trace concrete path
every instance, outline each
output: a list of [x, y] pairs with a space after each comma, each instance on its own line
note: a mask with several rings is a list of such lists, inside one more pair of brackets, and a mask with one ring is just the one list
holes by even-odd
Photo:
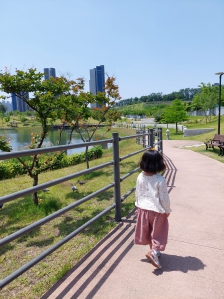
[[170, 194], [172, 212], [169, 218], [170, 225], [169, 242], [160, 260], [163, 269], [155, 269], [144, 256], [149, 247], [145, 246], [133, 245], [133, 237], [135, 222], [135, 216], [134, 212], [110, 233], [90, 252], [60, 281], [55, 285], [41, 299], [81, 298], [90, 299], [173, 299], [209, 299], [224, 298], [224, 258], [223, 254], [224, 240], [224, 164], [190, 150], [185, 150], [179, 147], [188, 146], [197, 143], [193, 141], [179, 141], [165, 140], [164, 145], [164, 155], [168, 165], [168, 169], [165, 174]]
[[[139, 124], [147, 126], [151, 126], [156, 124], [156, 127], [159, 128], [167, 128], [167, 124], [162, 124], [156, 123], [154, 118], [143, 118], [140, 120], [134, 121], [133, 119], [133, 124]], [[172, 128], [175, 129], [176, 129], [176, 124], [174, 123], [170, 124], [168, 124], [168, 129]], [[183, 127], [183, 125], [178, 125], [178, 130], [182, 131]]]

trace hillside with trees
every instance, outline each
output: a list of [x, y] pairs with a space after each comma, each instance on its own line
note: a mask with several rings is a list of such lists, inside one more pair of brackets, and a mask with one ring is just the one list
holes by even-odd
[[[170, 111], [169, 107], [173, 105], [176, 100], [178, 100], [183, 104], [178, 107], [185, 111], [182, 121], [185, 119], [186, 112], [197, 110], [202, 110], [204, 114], [205, 121], [206, 123], [211, 120], [212, 114], [212, 109], [218, 105], [219, 85], [212, 86], [210, 83], [206, 84], [202, 82], [197, 88], [190, 88], [182, 89], [178, 92], [173, 92], [164, 96], [162, 93], [153, 93], [147, 96], [141, 96], [140, 98], [136, 98], [138, 97], [121, 100], [115, 104], [116, 109], [124, 116], [131, 115], [139, 116], [154, 117], [156, 122], [163, 122], [167, 123], [167, 119], [171, 118], [170, 117]], [[221, 105], [224, 106], [224, 86], [222, 86], [222, 92]]]
[[182, 89], [177, 92], [173, 92], [169, 94], [164, 94], [164, 96], [161, 92], [157, 93], [151, 93], [150, 95], [138, 97], [130, 98], [122, 100], [116, 103], [116, 107], [119, 107], [141, 103], [150, 103], [152, 104], [156, 102], [163, 102], [172, 101], [176, 99], [179, 99], [183, 101], [191, 101], [194, 97], [194, 96], [200, 92], [200, 87], [196, 88], [188, 88]]

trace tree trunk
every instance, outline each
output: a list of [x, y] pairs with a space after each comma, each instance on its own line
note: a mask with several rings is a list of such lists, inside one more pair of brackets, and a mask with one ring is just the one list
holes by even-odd
[[85, 155], [86, 165], [87, 169], [89, 169], [89, 165], [88, 156], [88, 146], [87, 146], [85, 151]]
[[[37, 192], [36, 192], [34, 193], [33, 194], [33, 201], [36, 206], [38, 205], [38, 199]], [[38, 175], [36, 175], [35, 177], [34, 175], [33, 182], [33, 186], [37, 186], [38, 184]]]
[[178, 126], [176, 121], [176, 133], [178, 133]]
[[208, 119], [207, 110], [203, 110], [205, 119], [205, 123], [207, 124], [208, 123]]

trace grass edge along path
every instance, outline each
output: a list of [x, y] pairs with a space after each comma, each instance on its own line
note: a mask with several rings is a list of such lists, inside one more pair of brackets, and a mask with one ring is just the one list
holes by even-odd
[[[0, 298], [8, 299], [15, 298], [23, 298], [27, 299], [38, 298], [44, 293], [84, 256], [92, 248], [108, 233], [117, 225], [114, 219], [114, 209], [81, 233], [22, 275], [9, 284], [0, 291]], [[111, 189], [46, 224], [32, 232], [0, 248], [0, 261], [1, 267], [0, 278], [2, 279], [60, 240], [88, 220], [113, 203], [113, 189]], [[78, 188], [78, 192], [72, 192], [70, 182], [65, 182], [57, 186], [50, 187], [48, 193], [40, 192], [39, 197], [40, 202], [39, 207], [34, 207], [30, 195], [5, 204], [0, 214], [1, 238], [6, 235], [15, 231], [43, 217], [45, 213], [51, 213], [55, 210], [89, 194], [113, 181], [113, 166], [101, 170], [92, 175], [90, 174], [72, 181]], [[30, 187], [30, 180], [28, 176], [21, 176], [10, 180], [0, 181], [0, 195], [2, 195], [22, 189]], [[135, 139], [120, 141], [120, 156], [124, 156], [131, 151], [136, 151], [143, 147], [136, 144]], [[85, 163], [51, 172], [51, 180], [86, 168]], [[141, 155], [126, 159], [121, 164], [121, 176], [137, 167]], [[137, 173], [122, 182], [121, 187], [121, 196], [135, 186]], [[122, 203], [122, 216], [126, 216], [134, 207], [134, 193]], [[107, 149], [102, 159], [91, 161], [90, 167], [112, 160], [112, 149]], [[40, 183], [49, 180], [49, 173], [45, 173], [41, 178]], [[121, 130], [123, 137], [133, 133], [133, 131]], [[76, 184], [78, 179], [85, 180], [86, 184], [82, 185]]]

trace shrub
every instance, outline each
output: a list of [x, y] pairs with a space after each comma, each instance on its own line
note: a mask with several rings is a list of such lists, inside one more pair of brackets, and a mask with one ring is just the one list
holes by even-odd
[[20, 118], [21, 122], [26, 122], [28, 119], [29, 118], [23, 117]]
[[[6, 179], [13, 178], [19, 175], [22, 175], [27, 173], [26, 169], [23, 166], [16, 158], [11, 158], [13, 159], [2, 161], [4, 162], [0, 162], [0, 180]], [[75, 154], [68, 156], [67, 156], [63, 153], [61, 153], [57, 158], [56, 162], [51, 168], [51, 170], [53, 170], [75, 165], [85, 162], [85, 153]], [[91, 160], [99, 158], [101, 158], [103, 153], [102, 147], [99, 145], [92, 148], [88, 151], [88, 159]], [[21, 158], [23, 162], [24, 162], [28, 165], [30, 165], [31, 161], [31, 157], [27, 156], [28, 157], [23, 157]], [[41, 168], [41, 163], [44, 163], [45, 158], [50, 155], [48, 154], [41, 156], [40, 162], [40, 166]]]

